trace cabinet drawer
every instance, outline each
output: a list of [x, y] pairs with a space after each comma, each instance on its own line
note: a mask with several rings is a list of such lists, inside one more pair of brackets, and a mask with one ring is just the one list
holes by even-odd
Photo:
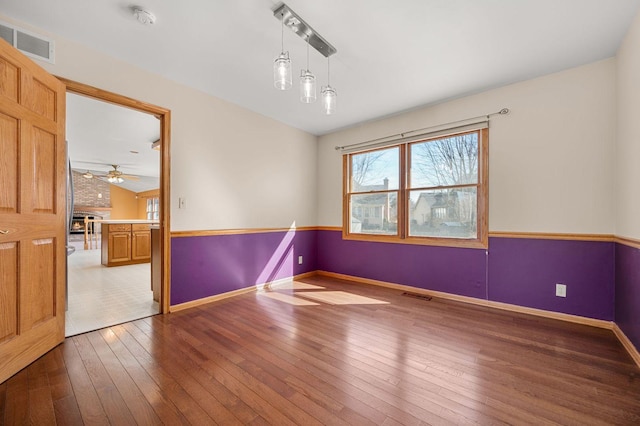
[[131, 224], [109, 224], [109, 232], [130, 232], [131, 230]]
[[145, 231], [150, 230], [150, 224], [132, 224], [131, 227], [132, 227], [132, 231]]

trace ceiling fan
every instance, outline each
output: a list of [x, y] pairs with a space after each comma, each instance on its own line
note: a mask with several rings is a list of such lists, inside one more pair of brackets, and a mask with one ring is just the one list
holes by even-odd
[[118, 165], [112, 164], [113, 170], [109, 170], [106, 174], [95, 174], [88, 170], [83, 174], [83, 177], [90, 179], [94, 177], [106, 179], [110, 183], [122, 183], [125, 179], [132, 180], [136, 180], [140, 179], [137, 176], [124, 174], [117, 168], [121, 167]]

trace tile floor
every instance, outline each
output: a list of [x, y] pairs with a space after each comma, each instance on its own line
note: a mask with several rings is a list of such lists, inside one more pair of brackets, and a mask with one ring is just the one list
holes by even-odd
[[84, 250], [79, 246], [74, 253], [68, 257], [68, 309], [66, 313], [66, 337], [157, 314], [159, 310], [158, 302], [154, 302], [150, 285], [151, 276], [150, 263], [115, 267], [106, 267], [101, 265], [101, 255], [100, 250]]

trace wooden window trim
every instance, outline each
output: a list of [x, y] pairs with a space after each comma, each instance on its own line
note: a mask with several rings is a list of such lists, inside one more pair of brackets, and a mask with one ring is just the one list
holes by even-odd
[[[488, 199], [489, 195], [488, 184], [489, 143], [488, 128], [475, 131], [479, 136], [478, 180], [477, 184], [452, 185], [451, 187], [477, 187], [477, 225], [478, 229], [477, 238], [470, 239], [408, 236], [408, 199], [411, 189], [407, 186], [410, 178], [408, 169], [409, 157], [408, 142], [397, 145], [400, 149], [399, 157], [400, 164], [399, 189], [391, 191], [375, 191], [370, 193], [385, 192], [396, 192], [398, 196], [397, 208], [398, 222], [397, 235], [354, 234], [350, 232], [350, 213], [349, 202], [351, 193], [349, 192], [351, 174], [349, 160], [356, 153], [343, 155], [343, 196], [342, 237], [346, 240], [421, 245], [466, 248], [488, 249]], [[413, 143], [441, 139], [447, 136], [438, 135], [438, 137], [412, 142]], [[369, 152], [386, 149], [394, 146], [375, 149], [364, 152]]]

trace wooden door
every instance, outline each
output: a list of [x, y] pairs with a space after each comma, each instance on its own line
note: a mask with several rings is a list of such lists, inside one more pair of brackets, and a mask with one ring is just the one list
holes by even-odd
[[66, 174], [65, 115], [65, 86], [0, 38], [0, 384], [14, 374], [64, 340], [66, 257]]

